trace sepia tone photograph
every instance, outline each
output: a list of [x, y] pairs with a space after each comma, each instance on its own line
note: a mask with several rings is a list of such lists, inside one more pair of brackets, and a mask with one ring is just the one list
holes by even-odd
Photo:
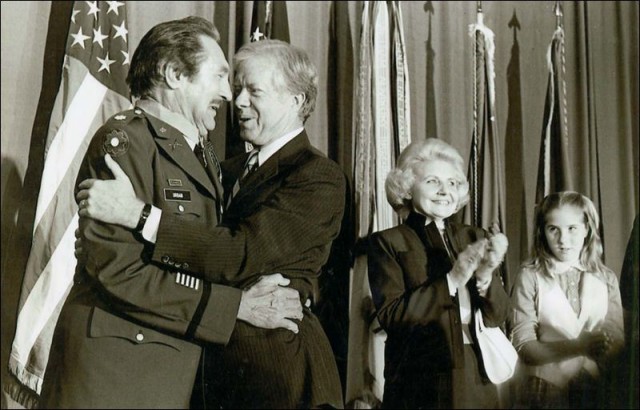
[[625, 1], [2, 1], [1, 268], [1, 409], [68, 408], [334, 408], [338, 409], [455, 408], [639, 408], [639, 204], [639, 2]]

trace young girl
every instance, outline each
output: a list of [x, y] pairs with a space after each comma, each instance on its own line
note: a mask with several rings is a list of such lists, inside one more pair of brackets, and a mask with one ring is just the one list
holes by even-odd
[[512, 341], [525, 365], [526, 377], [521, 393], [524, 404], [533, 408], [593, 408], [598, 405], [599, 391], [597, 380], [605, 365], [624, 343], [623, 324], [620, 294], [617, 277], [602, 261], [602, 246], [598, 231], [599, 219], [592, 201], [580, 193], [566, 191], [552, 194], [543, 199], [536, 210], [533, 253], [532, 259], [523, 265], [512, 289], [513, 312]]

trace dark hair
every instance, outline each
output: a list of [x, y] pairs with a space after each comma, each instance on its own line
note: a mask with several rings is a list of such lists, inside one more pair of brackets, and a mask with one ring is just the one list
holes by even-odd
[[258, 56], [269, 57], [276, 67], [278, 72], [282, 75], [283, 85], [291, 94], [305, 94], [305, 100], [302, 106], [300, 114], [302, 120], [305, 121], [315, 109], [316, 99], [318, 91], [318, 78], [316, 68], [305, 51], [286, 42], [278, 40], [263, 40], [255, 42], [247, 43], [238, 50], [234, 57], [234, 67], [237, 71], [238, 67], [246, 60]]
[[161, 23], [155, 26], [145, 34], [133, 55], [127, 79], [131, 94], [135, 97], [146, 97], [157, 87], [164, 83], [164, 71], [167, 65], [173, 65], [176, 72], [190, 77], [198, 73], [199, 65], [205, 58], [200, 36], [212, 37], [217, 43], [220, 39], [219, 32], [212, 23], [201, 17], [191, 16], [185, 18]]

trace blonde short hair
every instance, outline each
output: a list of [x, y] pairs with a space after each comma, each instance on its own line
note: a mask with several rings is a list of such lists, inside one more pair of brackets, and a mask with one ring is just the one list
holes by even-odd
[[403, 150], [398, 159], [396, 167], [390, 172], [385, 181], [385, 188], [388, 202], [401, 218], [405, 218], [412, 209], [411, 197], [411, 190], [415, 182], [414, 165], [435, 160], [443, 160], [453, 165], [457, 173], [456, 177], [459, 200], [456, 212], [469, 202], [469, 185], [464, 170], [464, 160], [456, 149], [442, 140], [435, 138], [427, 138], [413, 141]]

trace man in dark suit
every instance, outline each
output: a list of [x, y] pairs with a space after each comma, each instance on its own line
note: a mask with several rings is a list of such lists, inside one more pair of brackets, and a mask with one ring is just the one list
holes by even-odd
[[[289, 281], [278, 275], [270, 277], [245, 290], [212, 284], [187, 274], [188, 262], [163, 266], [152, 261], [152, 246], [142, 239], [144, 223], [149, 216], [148, 205], [135, 216], [141, 220], [133, 231], [84, 218], [80, 222], [85, 256], [78, 267], [73, 285], [57, 323], [42, 391], [41, 408], [188, 408], [202, 352], [199, 342], [224, 344], [228, 342], [238, 319], [269, 328], [282, 327], [297, 331], [297, 325], [286, 318], [302, 318], [300, 299], [296, 290], [280, 287]], [[228, 64], [218, 43], [219, 36], [212, 24], [201, 18], [187, 18], [160, 24], [145, 34], [132, 59], [128, 81], [132, 94], [139, 98], [134, 109], [117, 114], [101, 127], [93, 138], [78, 175], [79, 181], [89, 178], [111, 178], [109, 167], [116, 163], [130, 176], [133, 189], [144, 201], [171, 215], [178, 221], [197, 221], [215, 225], [220, 217], [222, 194], [216, 159], [210, 149], [203, 152], [208, 168], [203, 168], [193, 150], [203, 144], [201, 137], [214, 128], [217, 108], [231, 97], [228, 81]]]
[[[338, 234], [343, 213], [346, 185], [345, 176], [338, 166], [312, 147], [304, 130], [304, 123], [314, 108], [317, 91], [317, 74], [306, 53], [284, 42], [267, 40], [245, 45], [234, 57], [235, 76], [234, 85], [236, 114], [242, 139], [253, 144], [253, 151], [224, 163], [225, 189], [229, 204], [220, 226], [179, 219], [173, 213], [163, 210], [160, 217], [148, 222], [145, 230], [154, 231], [144, 237], [155, 244], [151, 258], [158, 263], [173, 266], [189, 264], [188, 270], [212, 282], [243, 287], [255, 280], [255, 275], [266, 272], [281, 272], [300, 293], [303, 300], [313, 297], [318, 275], [327, 260], [332, 242]], [[334, 357], [324, 331], [310, 309], [305, 308], [298, 335], [281, 330], [264, 330], [238, 322], [230, 342], [224, 347], [207, 349], [212, 358], [210, 391], [224, 408], [276, 408], [343, 407], [342, 393]], [[80, 210], [82, 215], [131, 228], [138, 223], [131, 215], [141, 212], [147, 201], [137, 198], [127, 179], [116, 170], [116, 179], [109, 181], [84, 181], [78, 197], [87, 199], [89, 203]]]

